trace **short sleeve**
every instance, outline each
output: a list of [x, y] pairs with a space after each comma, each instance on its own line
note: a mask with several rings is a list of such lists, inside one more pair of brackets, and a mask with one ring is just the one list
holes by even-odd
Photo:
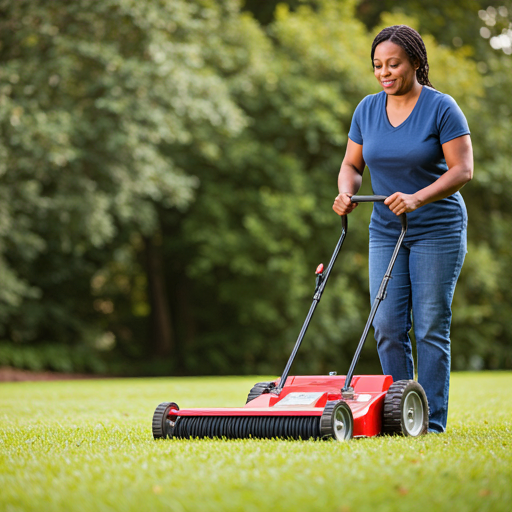
[[444, 95], [444, 100], [442, 103], [438, 113], [438, 123], [440, 138], [440, 143], [443, 144], [461, 136], [470, 134], [468, 123], [462, 111], [453, 98], [447, 95]]
[[360, 145], [364, 144], [363, 143], [363, 139], [361, 125], [363, 105], [363, 101], [357, 106], [352, 118], [351, 125], [348, 136], [352, 141]]

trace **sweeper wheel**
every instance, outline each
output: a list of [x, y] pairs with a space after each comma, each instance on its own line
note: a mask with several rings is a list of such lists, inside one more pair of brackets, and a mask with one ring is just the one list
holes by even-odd
[[320, 420], [320, 438], [332, 438], [337, 441], [347, 441], [352, 439], [354, 422], [352, 412], [346, 401], [335, 401], [327, 402]]
[[390, 387], [384, 399], [383, 414], [383, 434], [410, 436], [415, 437], [426, 433], [428, 429], [428, 419], [429, 415], [427, 397], [422, 387], [418, 382], [411, 380], [395, 381]]
[[173, 402], [164, 402], [157, 406], [153, 416], [152, 426], [152, 430], [154, 439], [157, 439], [170, 437], [170, 430], [172, 427], [168, 418], [169, 409], [173, 409], [180, 410], [177, 404]]
[[250, 391], [247, 399], [246, 404], [256, 398], [262, 394], [267, 393], [273, 388], [275, 387], [275, 386], [274, 382], [261, 382], [255, 384]]

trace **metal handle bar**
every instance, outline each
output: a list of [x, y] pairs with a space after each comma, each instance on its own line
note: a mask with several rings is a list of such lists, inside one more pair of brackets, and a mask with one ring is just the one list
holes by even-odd
[[[354, 203], [377, 202], [384, 202], [388, 196], [378, 195], [353, 195], [351, 198], [351, 202]], [[407, 224], [406, 213], [399, 215], [401, 224], [403, 230], [407, 230]]]
[[355, 195], [351, 197], [351, 203], [370, 202], [382, 202], [386, 200], [388, 196], [378, 195]]

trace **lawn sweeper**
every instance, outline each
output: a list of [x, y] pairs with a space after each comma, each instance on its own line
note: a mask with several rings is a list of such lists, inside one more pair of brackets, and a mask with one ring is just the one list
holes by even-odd
[[[404, 213], [400, 216], [402, 228], [392, 256], [376, 297], [373, 302], [368, 319], [346, 376], [342, 376], [332, 372], [327, 375], [303, 376], [289, 376], [290, 369], [296, 356], [344, 241], [347, 231], [347, 216], [341, 216], [342, 232], [326, 270], [321, 263], [316, 270], [316, 286], [312, 304], [291, 354], [281, 377], [274, 381], [257, 383], [250, 391], [245, 406], [238, 408], [206, 408], [180, 409], [175, 402], [165, 402], [158, 405], [153, 416], [152, 429], [154, 438], [220, 438], [231, 439], [238, 438], [333, 439], [343, 442], [354, 437], [369, 437], [381, 434], [397, 434], [407, 436], [418, 436], [427, 432], [428, 422], [428, 406], [424, 389], [414, 380], [393, 381], [390, 375], [353, 375], [379, 304], [385, 299], [387, 287], [397, 255], [407, 231], [407, 219]], [[353, 203], [384, 201], [386, 196], [352, 196]]]

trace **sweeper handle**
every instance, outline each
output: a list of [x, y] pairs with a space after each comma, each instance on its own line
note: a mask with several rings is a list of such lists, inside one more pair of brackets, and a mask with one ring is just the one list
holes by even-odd
[[[386, 272], [384, 276], [371, 309], [370, 314], [361, 337], [350, 367], [346, 377], [344, 386], [342, 390], [342, 394], [344, 398], [350, 398], [354, 393], [351, 383], [355, 369], [370, 328], [372, 324], [378, 308], [380, 304], [386, 297], [386, 291], [388, 283], [391, 278], [392, 270], [407, 230], [407, 218], [405, 213], [400, 215], [401, 227], [401, 231]], [[359, 196], [355, 195], [350, 198], [353, 203], [372, 202], [383, 202], [388, 196], [371, 195], [369, 196]]]
[[[326, 284], [338, 255], [344, 242], [347, 230], [347, 216], [341, 216], [342, 232], [327, 269], [323, 270], [323, 265], [319, 265], [317, 269], [317, 282], [312, 304], [289, 359], [277, 386], [269, 391], [272, 393], [279, 395], [285, 384], [292, 365], [312, 318], [314, 312], [320, 300]], [[384, 299], [388, 282], [391, 277], [391, 272], [399, 250], [407, 229], [407, 222], [406, 215], [402, 214], [400, 218], [402, 226], [402, 230], [386, 273], [384, 277], [373, 305], [365, 329], [361, 338], [345, 381], [345, 385], [342, 391], [346, 397], [354, 392], [350, 386], [355, 367], [358, 361], [367, 336], [380, 302]], [[383, 202], [388, 197], [379, 195], [359, 196], [355, 195], [350, 198], [353, 203], [360, 202]]]

